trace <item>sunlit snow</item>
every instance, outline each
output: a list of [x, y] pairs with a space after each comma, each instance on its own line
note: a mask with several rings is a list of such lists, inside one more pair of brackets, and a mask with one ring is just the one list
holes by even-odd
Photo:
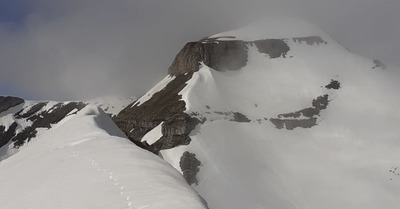
[[123, 209], [140, 208], [204, 208], [197, 194], [186, 183], [182, 176], [168, 164], [153, 154], [139, 148], [127, 139], [106, 114], [94, 106], [88, 106], [73, 116], [65, 119], [58, 125], [47, 131], [32, 142], [24, 146], [20, 152], [8, 158], [0, 163], [0, 178], [4, 180], [0, 182], [0, 194], [1, 208], [14, 209], [29, 208], [33, 209], [76, 208], [91, 208], [102, 209], [119, 208]]

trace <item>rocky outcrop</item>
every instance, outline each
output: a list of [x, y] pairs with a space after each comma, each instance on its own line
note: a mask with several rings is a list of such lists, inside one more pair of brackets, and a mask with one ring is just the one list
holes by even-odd
[[30, 108], [27, 112], [22, 114], [22, 113], [24, 109], [21, 109], [17, 114], [16, 112], [15, 117], [19, 119], [24, 118], [28, 118], [39, 111], [46, 105], [47, 105], [47, 102], [43, 102], [39, 103]]
[[24, 101], [23, 99], [16, 97], [12, 97], [8, 96], [4, 97], [5, 96], [0, 96], [0, 113], [8, 110], [9, 108], [14, 107], [18, 105], [23, 103]]
[[[190, 42], [185, 45], [175, 58], [168, 70], [169, 75], [175, 77], [166, 87], [152, 95], [146, 102], [134, 103], [120, 112], [113, 120], [128, 137], [133, 142], [139, 146], [151, 151], [157, 153], [161, 150], [175, 147], [181, 145], [186, 145], [190, 143], [190, 133], [198, 123], [206, 121], [207, 119], [206, 115], [214, 114], [209, 111], [201, 113], [195, 112], [185, 113], [186, 105], [179, 93], [186, 85], [186, 82], [192, 77], [193, 73], [199, 71], [201, 63], [216, 71], [239, 70], [247, 64], [249, 47], [256, 47], [260, 53], [265, 54], [269, 59], [282, 58], [286, 58], [287, 54], [290, 50], [288, 42], [293, 41], [300, 44], [304, 42], [310, 45], [326, 43], [320, 36], [313, 36], [311, 37], [300, 37], [291, 39], [266, 39], [253, 41], [229, 40], [235, 37], [226, 37], [206, 38], [196, 42]], [[293, 122], [288, 119], [280, 118], [270, 120], [280, 128], [287, 124], [286, 127], [295, 127], [300, 126], [309, 127], [316, 124], [316, 120], [311, 118], [307, 121], [302, 122], [297, 119]], [[162, 123], [162, 137], [152, 145], [140, 141], [150, 131], [156, 127]], [[220, 118], [240, 122], [252, 122], [246, 116], [240, 113], [231, 111], [229, 112], [215, 112], [215, 114], [221, 114]], [[313, 112], [320, 111], [314, 107], [308, 109], [302, 110], [295, 114], [313, 115]], [[287, 125], [293, 123], [294, 125]]]
[[187, 151], [185, 151], [181, 157], [180, 160], [179, 164], [183, 174], [184, 179], [185, 178], [189, 185], [195, 184], [197, 185], [198, 184], [198, 180], [196, 176], [199, 171], [200, 171], [199, 167], [201, 164], [201, 162], [197, 159], [195, 154]]
[[321, 110], [322, 110], [326, 109], [329, 103], [328, 97], [329, 97], [326, 93], [326, 95], [320, 96], [312, 101], [312, 107], [303, 109], [299, 111], [284, 114], [280, 114], [279, 113], [278, 118], [271, 118], [270, 121], [271, 122], [279, 129], [283, 129], [284, 128], [288, 130], [293, 130], [293, 129], [298, 127], [303, 128], [310, 128], [316, 125], [317, 125], [317, 116], [319, 116]]
[[195, 72], [199, 70], [199, 63], [202, 62], [209, 67], [217, 71], [238, 70], [246, 65], [248, 56], [248, 47], [251, 45], [255, 45], [261, 53], [267, 54], [271, 58], [285, 57], [286, 53], [291, 49], [289, 47], [283, 39], [269, 39], [247, 42], [239, 40], [218, 40], [215, 38], [211, 39], [204, 39], [197, 42], [191, 42], [186, 44], [183, 49], [179, 52], [168, 71], [169, 74], [173, 75], [177, 75], [191, 72]]
[[286, 55], [290, 49], [288, 45], [286, 43], [284, 39], [267, 39], [263, 40], [258, 40], [250, 43], [254, 43], [258, 49], [259, 52], [262, 53], [269, 55], [270, 58], [276, 58], [281, 57], [286, 58]]
[[186, 44], [183, 49], [179, 52], [168, 71], [169, 74], [176, 75], [182, 74], [190, 72], [195, 72], [199, 70], [199, 63], [202, 62], [206, 65], [217, 71], [234, 70], [238, 70], [247, 64], [247, 53], [248, 47], [245, 41], [200, 41], [198, 42], [191, 42]]
[[339, 81], [335, 80], [332, 79], [330, 84], [326, 85], [325, 88], [328, 89], [334, 89], [336, 90], [340, 88], [341, 87], [341, 83]]
[[[114, 122], [120, 127], [132, 142], [155, 153], [163, 149], [171, 148], [180, 145], [188, 144], [190, 140], [189, 134], [200, 121], [197, 119], [193, 118], [184, 112], [186, 110], [185, 103], [179, 93], [186, 85], [186, 82], [191, 78], [193, 73], [179, 74], [163, 89], [155, 94], [148, 100], [141, 104], [131, 105], [121, 111], [117, 116], [113, 118]], [[152, 145], [149, 145], [144, 142], [142, 144], [141, 140], [145, 134], [160, 124], [161, 122], [165, 122], [162, 125], [162, 138]]]
[[[48, 102], [42, 102], [34, 105], [28, 109], [22, 109], [13, 115], [14, 118], [24, 122], [24, 124], [32, 123], [21, 130], [17, 131], [17, 129], [20, 125], [17, 120], [10, 125], [7, 129], [4, 125], [0, 125], [0, 147], [4, 146], [10, 142], [14, 142], [13, 143], [14, 148], [18, 148], [36, 136], [37, 132], [37, 128], [51, 128], [51, 125], [57, 123], [63, 119], [69, 114], [74, 114], [85, 106], [85, 104], [80, 102], [58, 103], [49, 109], [47, 110], [42, 110], [44, 106], [46, 106]], [[6, 98], [1, 101], [6, 101], [5, 104], [1, 103], [2, 108], [6, 107], [15, 106], [24, 102], [24, 100], [12, 98]]]

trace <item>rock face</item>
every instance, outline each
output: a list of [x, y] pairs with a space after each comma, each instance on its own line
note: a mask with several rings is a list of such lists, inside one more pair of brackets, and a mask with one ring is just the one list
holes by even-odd
[[[200, 121], [200, 120], [193, 116], [185, 113], [186, 105], [182, 98], [178, 93], [186, 86], [186, 82], [192, 78], [193, 73], [198, 71], [201, 62], [215, 70], [219, 71], [232, 70], [238, 70], [246, 65], [248, 56], [248, 46], [255, 45], [261, 53], [267, 54], [271, 58], [285, 57], [286, 54], [290, 49], [283, 39], [270, 39], [253, 41], [249, 42], [232, 40], [230, 41], [220, 41], [216, 39], [204, 39], [197, 42], [191, 42], [186, 44], [176, 57], [168, 71], [174, 78], [166, 87], [156, 93], [149, 99], [142, 104], [131, 105], [121, 111], [113, 120], [129, 138], [132, 141], [141, 147], [157, 153], [161, 150], [175, 147], [179, 145], [186, 145], [190, 143], [190, 133]], [[151, 130], [163, 122], [162, 127], [162, 137], [156, 142], [150, 145], [145, 142], [141, 142], [141, 139]], [[234, 113], [234, 121], [243, 122], [247, 122], [251, 121], [247, 117], [240, 113]]]
[[198, 180], [196, 176], [197, 174], [200, 170], [198, 167], [201, 165], [201, 162], [197, 159], [195, 154], [187, 151], [185, 151], [180, 159], [180, 167], [183, 173], [183, 177], [185, 178], [189, 185], [195, 184], [197, 185], [198, 184]]
[[[198, 71], [201, 63], [216, 71], [239, 70], [247, 64], [249, 47], [255, 47], [269, 59], [281, 58], [285, 58], [290, 49], [287, 43], [291, 39], [265, 39], [252, 41], [232, 40], [235, 37], [219, 37], [215, 38], [206, 38], [196, 42], [190, 42], [186, 44], [176, 57], [168, 70], [169, 75], [174, 79], [162, 89], [150, 96], [150, 98], [142, 103], [134, 103], [121, 111], [113, 120], [129, 138], [132, 141], [141, 147], [157, 153], [161, 150], [189, 144], [191, 139], [189, 135], [196, 125], [207, 120], [201, 113], [193, 112], [189, 114], [185, 113], [186, 105], [179, 93], [187, 84], [186, 84], [192, 77], [193, 73]], [[144, 136], [162, 122], [162, 137], [157, 141], [151, 145], [141, 141]], [[299, 44], [304, 42], [310, 45], [318, 44], [327, 44], [320, 36], [313, 36], [311, 37], [303, 37], [293, 38], [293, 41]], [[243, 122], [251, 122], [246, 116], [238, 112], [229, 112], [225, 114], [227, 118], [232, 115], [232, 121]], [[291, 127], [310, 127], [316, 124], [316, 119], [312, 118], [300, 124], [304, 125], [295, 124]], [[272, 119], [271, 122], [278, 125], [278, 127], [282, 126], [282, 119]], [[291, 123], [288, 120], [284, 123]]]
[[[50, 104], [47, 102], [37, 102], [28, 105], [26, 104], [18, 108], [8, 112], [1, 117], [9, 118], [3, 121], [8, 121], [10, 122], [0, 123], [0, 148], [10, 143], [12, 145], [8, 148], [18, 148], [36, 136], [38, 132], [37, 128], [51, 128], [51, 124], [56, 124], [70, 114], [74, 114], [85, 106], [85, 104], [80, 102], [63, 102]], [[24, 103], [23, 99], [12, 97], [2, 97], [0, 100], [0, 107], [3, 113], [4, 113], [12, 107], [15, 107]], [[1, 160], [5, 158], [1, 155], [5, 153], [0, 153]]]
[[[110, 115], [115, 112], [115, 110], [127, 105], [132, 101], [131, 99], [108, 101], [100, 98], [95, 101], [73, 102], [35, 101], [27, 101], [20, 98], [7, 96], [8, 97], [0, 97], [0, 160], [3, 160], [13, 154], [15, 149], [17, 149], [34, 138], [37, 137], [39, 130], [44, 131], [51, 128], [55, 124], [69, 116], [75, 114], [89, 104], [90, 104], [100, 107], [105, 107], [105, 111]], [[109, 113], [106, 109], [110, 109]]]
[[[271, 118], [270, 121], [279, 129], [285, 128], [288, 130], [293, 130], [293, 129], [298, 127], [305, 128], [310, 128], [316, 125], [317, 125], [317, 117], [320, 116], [320, 111], [326, 109], [329, 103], [328, 97], [327, 93], [326, 95], [320, 96], [312, 101], [312, 107], [303, 109], [302, 110], [290, 113], [282, 114], [278, 115], [278, 118]], [[300, 118], [300, 117], [304, 117], [305, 118]]]
[[24, 101], [23, 99], [15, 97], [5, 96], [7, 97], [1, 96], [0, 97], [0, 113], [6, 111], [10, 108], [18, 105], [23, 103]]
[[197, 42], [191, 42], [186, 44], [183, 49], [179, 52], [168, 71], [169, 74], [176, 75], [182, 74], [190, 72], [195, 72], [199, 70], [199, 63], [202, 62], [206, 65], [217, 71], [234, 70], [238, 70], [246, 65], [248, 56], [247, 53], [249, 45], [255, 45], [261, 53], [267, 54], [271, 58], [285, 57], [286, 53], [291, 49], [289, 47], [283, 39], [267, 39], [248, 42], [237, 40], [221, 41], [214, 38], [212, 39], [204, 39]]
[[[182, 96], [178, 94], [186, 85], [186, 82], [192, 77], [192, 73], [188, 73], [186, 74], [177, 75], [174, 80], [169, 83], [164, 89], [156, 93], [148, 100], [142, 104], [131, 106], [129, 106], [121, 111], [117, 116], [113, 118], [114, 122], [121, 128], [131, 141], [144, 148], [156, 153], [160, 150], [174, 147], [179, 145], [188, 144], [190, 140], [189, 134], [200, 121], [183, 112], [186, 110], [185, 102], [181, 100]], [[161, 123], [164, 122], [162, 126], [162, 138], [152, 145], [140, 142], [144, 135]]]

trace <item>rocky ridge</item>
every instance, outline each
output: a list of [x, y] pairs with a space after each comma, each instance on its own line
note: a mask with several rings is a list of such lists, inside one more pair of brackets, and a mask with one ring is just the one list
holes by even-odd
[[[312, 46], [325, 45], [328, 43], [319, 36], [310, 36], [308, 37], [300, 37], [280, 39], [267, 39], [251, 41], [231, 40], [225, 40], [233, 37], [222, 37], [206, 38], [196, 42], [188, 42], [177, 55], [168, 71], [171, 81], [154, 93], [145, 95], [148, 99], [144, 101], [133, 103], [121, 111], [113, 120], [119, 126], [132, 142], [145, 149], [157, 154], [162, 150], [170, 149], [182, 145], [188, 145], [191, 141], [190, 135], [197, 125], [211, 119], [208, 115], [215, 115], [222, 119], [239, 122], [256, 122], [269, 121], [267, 117], [253, 121], [243, 114], [239, 112], [232, 111], [224, 112], [215, 111], [195, 112], [187, 111], [186, 104], [180, 93], [187, 85], [188, 81], [193, 77], [193, 74], [199, 71], [201, 65], [207, 66], [214, 70], [222, 72], [227, 71], [238, 71], [247, 64], [249, 47], [256, 47], [259, 53], [265, 54], [266, 58], [271, 59], [281, 58], [282, 59], [291, 59], [287, 56], [290, 49], [288, 42]], [[317, 125], [317, 119], [319, 112], [327, 107], [328, 103], [328, 95], [316, 98], [315, 101], [321, 101], [324, 105], [317, 105], [318, 102], [313, 102], [315, 106], [293, 113], [307, 115], [308, 112], [313, 112], [308, 119], [291, 118], [283, 117], [288, 115], [283, 114], [276, 118], [271, 118], [270, 122], [274, 124], [279, 129], [284, 127], [290, 130], [297, 128], [310, 128]], [[154, 129], [161, 124], [161, 136], [152, 145], [142, 140], [144, 136]], [[191, 171], [187, 165], [185, 168], [185, 177], [190, 184], [196, 183], [196, 173], [199, 171], [196, 165]], [[188, 152], [186, 156], [182, 156], [181, 160], [188, 159]], [[188, 163], [182, 161], [182, 166]], [[190, 158], [196, 158], [192, 154]]]

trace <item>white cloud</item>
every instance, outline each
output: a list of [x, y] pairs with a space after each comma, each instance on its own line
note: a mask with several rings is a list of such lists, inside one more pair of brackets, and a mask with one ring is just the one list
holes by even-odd
[[397, 58], [400, 54], [398, 38], [400, 34], [399, 23], [392, 21], [400, 18], [398, 1], [391, 0], [375, 2], [371, 0], [342, 0], [329, 2], [313, 0], [286, 0], [269, 2], [260, 0], [246, 1], [211, 0], [199, 1], [173, 0], [169, 1], [121, 0], [108, 1], [100, 0], [72, 1], [50, 0], [38, 0], [32, 5], [28, 16], [23, 25], [16, 30], [4, 25], [0, 25], [0, 82], [11, 86], [0, 94], [15, 94], [40, 99], [69, 99], [93, 97], [107, 93], [111, 94], [140, 95], [164, 77], [169, 66], [180, 49], [187, 41], [194, 41], [209, 35], [237, 27], [265, 15], [276, 14], [299, 16], [320, 26], [350, 49], [367, 56], [400, 63]]

